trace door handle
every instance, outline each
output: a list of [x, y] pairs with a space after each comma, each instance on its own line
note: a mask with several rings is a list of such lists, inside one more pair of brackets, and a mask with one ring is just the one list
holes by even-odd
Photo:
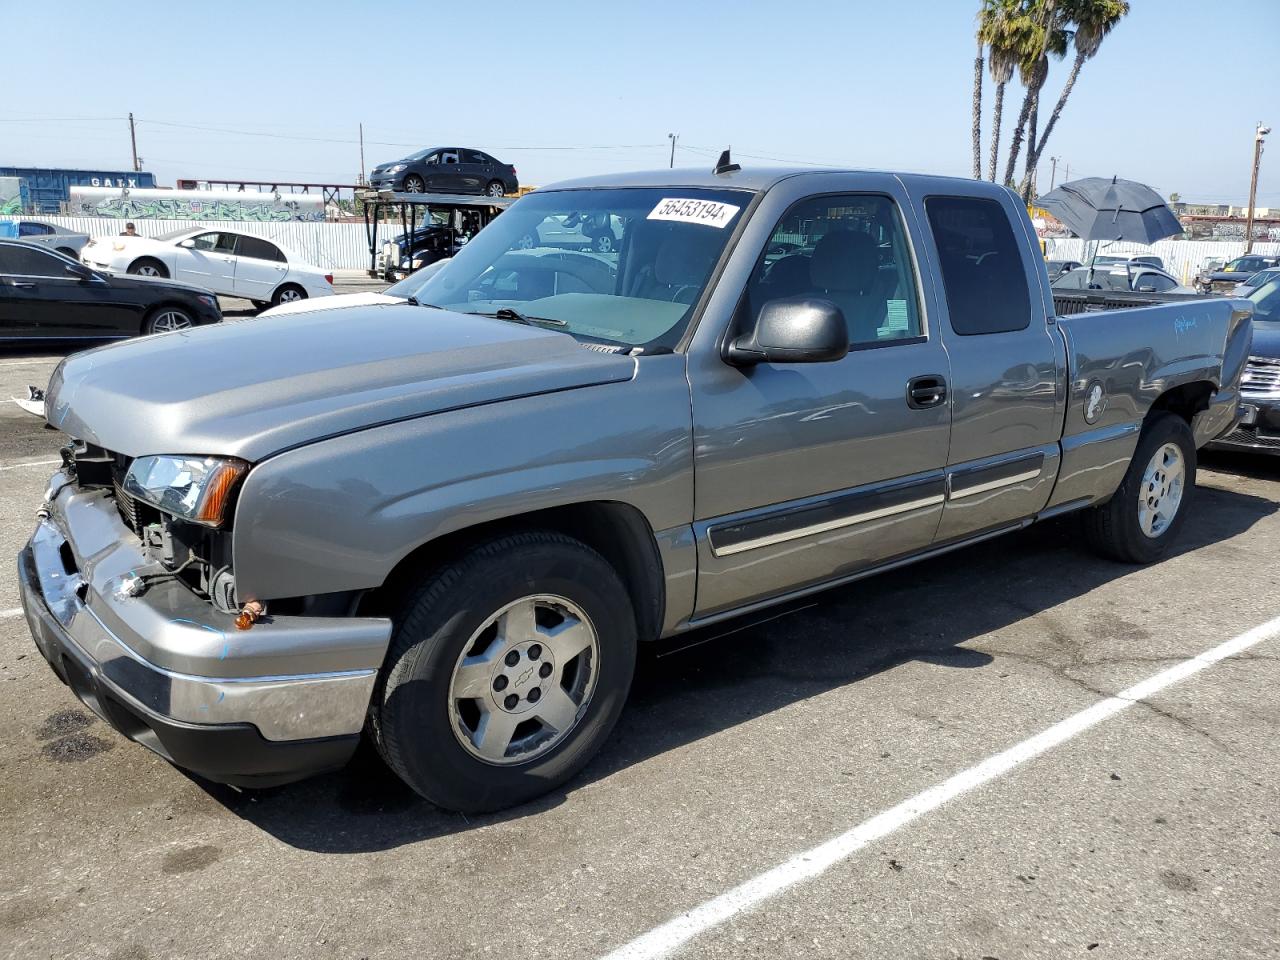
[[17, 289], [25, 289], [23, 290], [35, 289], [37, 283], [29, 281], [19, 281], [15, 280], [11, 282], [11, 286]]
[[913, 378], [908, 382], [906, 397], [908, 406], [913, 409], [925, 409], [938, 406], [945, 402], [947, 395], [946, 379], [940, 375], [927, 375]]

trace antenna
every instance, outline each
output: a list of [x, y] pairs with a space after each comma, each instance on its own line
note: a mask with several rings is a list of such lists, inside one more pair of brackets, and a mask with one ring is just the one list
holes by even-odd
[[729, 149], [725, 149], [721, 154], [713, 172], [717, 175], [727, 174], [736, 171], [741, 170], [741, 166], [731, 161]]

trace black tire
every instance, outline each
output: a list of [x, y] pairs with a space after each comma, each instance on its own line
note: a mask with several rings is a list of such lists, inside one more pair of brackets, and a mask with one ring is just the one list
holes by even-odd
[[146, 335], [169, 332], [182, 329], [189, 329], [197, 325], [194, 319], [188, 311], [178, 306], [164, 305], [156, 308], [149, 313], [144, 323], [142, 332]]
[[499, 180], [491, 180], [486, 187], [486, 195], [491, 197], [500, 198], [505, 197], [506, 193], [505, 184]]
[[127, 273], [134, 275], [141, 275], [154, 276], [160, 278], [169, 278], [169, 273], [164, 264], [154, 258], [144, 257], [132, 262], [127, 269]]
[[[1192, 433], [1186, 421], [1176, 414], [1160, 413], [1153, 416], [1144, 427], [1125, 477], [1109, 501], [1085, 511], [1082, 519], [1086, 538], [1094, 550], [1111, 559], [1126, 563], [1149, 564], [1164, 557], [1176, 539], [1188, 513], [1195, 487], [1197, 456]], [[1140, 520], [1139, 496], [1144, 484], [1144, 477], [1155, 456], [1167, 444], [1173, 444], [1181, 453], [1184, 471], [1180, 499], [1171, 520], [1154, 536], [1144, 532]]]
[[403, 183], [403, 191], [410, 193], [425, 193], [425, 182], [421, 176], [411, 174], [405, 177]]
[[273, 294], [271, 303], [274, 307], [286, 302], [294, 302], [307, 299], [308, 295], [305, 289], [295, 284], [289, 284], [287, 283], [278, 288]]
[[267, 308], [272, 305], [270, 301], [256, 300], [250, 300], [255, 309], [260, 311]]
[[594, 239], [592, 245], [595, 252], [602, 253], [609, 253], [613, 251], [615, 246], [615, 241], [612, 232], [607, 232], [599, 235]]
[[[491, 811], [525, 802], [566, 782], [588, 762], [608, 737], [624, 705], [634, 673], [637, 633], [630, 597], [616, 572], [598, 553], [578, 541], [554, 532], [530, 531], [476, 545], [453, 562], [426, 575], [406, 593], [394, 620], [391, 647], [371, 702], [369, 732], [388, 765], [417, 792], [440, 807], [467, 812]], [[573, 602], [585, 613], [598, 638], [600, 663], [594, 666], [594, 691], [569, 730], [527, 761], [508, 759], [499, 765], [482, 760], [464, 746], [454, 726], [464, 700], [453, 702], [451, 686], [456, 665], [479, 631], [498, 612], [524, 598], [550, 595]]]

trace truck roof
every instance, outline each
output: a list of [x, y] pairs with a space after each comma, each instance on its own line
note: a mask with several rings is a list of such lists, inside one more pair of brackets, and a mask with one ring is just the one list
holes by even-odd
[[578, 189], [600, 187], [683, 187], [744, 189], [759, 192], [765, 191], [784, 180], [797, 177], [819, 177], [832, 174], [873, 173], [899, 177], [905, 183], [920, 182], [964, 184], [966, 193], [1003, 192], [1006, 188], [989, 182], [960, 177], [949, 177], [881, 170], [828, 167], [794, 166], [751, 167], [716, 175], [709, 166], [702, 168], [674, 168], [601, 175], [563, 181], [545, 186], [541, 190]]

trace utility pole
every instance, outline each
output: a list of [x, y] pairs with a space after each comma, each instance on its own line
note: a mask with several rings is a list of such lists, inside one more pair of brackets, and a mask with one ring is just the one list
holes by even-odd
[[132, 155], [132, 168], [134, 172], [139, 172], [141, 168], [138, 157], [136, 139], [135, 121], [132, 112], [129, 112], [128, 119], [130, 131]]
[[1256, 191], [1261, 157], [1265, 136], [1271, 132], [1270, 128], [1265, 126], [1259, 121], [1256, 128], [1255, 137], [1255, 142], [1248, 210], [1245, 229], [1245, 254], [1251, 253], [1253, 244], [1253, 229], [1255, 209]]
[[366, 182], [365, 173], [365, 163], [363, 137], [363, 127], [362, 122], [359, 125], [360, 170], [360, 183], [362, 186]]
[[674, 152], [679, 135], [675, 133], [669, 133], [668, 136], [671, 142], [670, 160], [669, 167], [674, 168]]
[[1051, 157], [1051, 178], [1050, 191], [1054, 188], [1056, 177], [1056, 169], [1058, 158], [1054, 157]]

